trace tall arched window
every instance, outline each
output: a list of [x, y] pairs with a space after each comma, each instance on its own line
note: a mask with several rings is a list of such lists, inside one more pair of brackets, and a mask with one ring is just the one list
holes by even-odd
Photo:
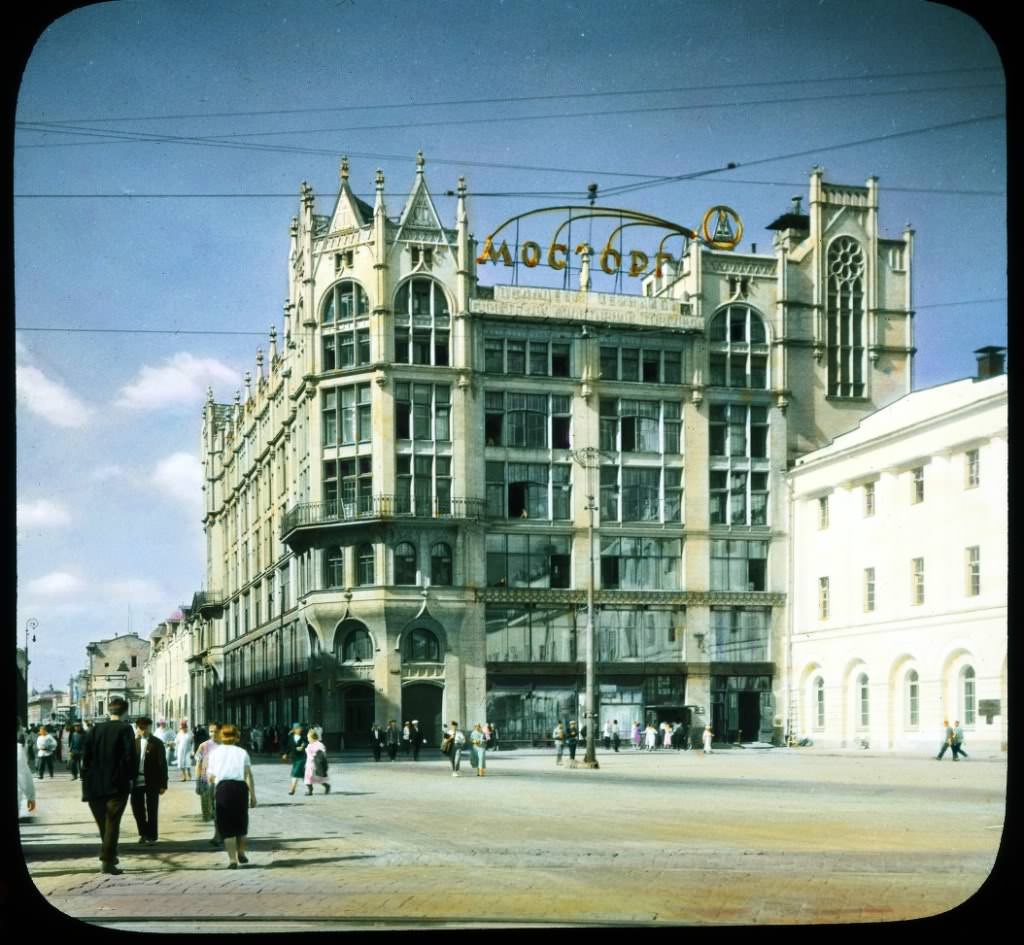
[[761, 316], [748, 307], [741, 305], [732, 305], [715, 315], [709, 326], [710, 353], [709, 358], [709, 385], [737, 388], [768, 389], [768, 347], [765, 326]]
[[436, 586], [449, 586], [453, 584], [452, 565], [452, 554], [450, 546], [442, 541], [431, 545], [431, 583]]
[[353, 629], [345, 635], [341, 649], [341, 662], [354, 662], [369, 661], [373, 659], [373, 646], [371, 637], [365, 629]]
[[920, 695], [919, 676], [916, 670], [910, 670], [905, 676], [905, 704], [906, 708], [905, 719], [907, 727], [916, 728], [919, 724], [919, 707]]
[[821, 677], [816, 677], [814, 684], [815, 712], [815, 727], [820, 730], [823, 730], [825, 726], [825, 699], [824, 682]]
[[401, 285], [396, 294], [394, 307], [395, 363], [445, 366], [449, 364], [450, 313], [447, 298], [440, 284], [429, 278], [419, 277], [409, 280]]
[[344, 556], [342, 547], [333, 546], [325, 549], [323, 553], [324, 579], [323, 587], [327, 589], [335, 589], [344, 587]]
[[335, 284], [325, 294], [321, 309], [322, 367], [324, 371], [347, 368], [370, 363], [369, 303], [367, 295], [361, 286], [354, 282], [346, 280]]
[[839, 237], [829, 247], [827, 261], [827, 298], [826, 321], [827, 371], [827, 394], [836, 397], [863, 397], [865, 393], [865, 316], [864, 283], [865, 266], [863, 250], [856, 241], [848, 237]]
[[375, 580], [374, 569], [374, 550], [372, 545], [368, 544], [361, 544], [358, 549], [357, 572], [357, 578], [359, 586], [365, 586], [374, 584]]
[[417, 581], [417, 555], [415, 547], [410, 542], [402, 542], [394, 548], [394, 584], [399, 585], [415, 585]]
[[440, 646], [436, 636], [430, 631], [417, 627], [407, 634], [403, 650], [403, 659], [410, 662], [440, 662], [441, 658]]
[[976, 681], [974, 668], [966, 665], [960, 672], [960, 717], [964, 726], [974, 726], [976, 719]]
[[864, 728], [869, 727], [869, 679], [866, 674], [862, 673], [857, 678], [857, 712], [858, 726]]

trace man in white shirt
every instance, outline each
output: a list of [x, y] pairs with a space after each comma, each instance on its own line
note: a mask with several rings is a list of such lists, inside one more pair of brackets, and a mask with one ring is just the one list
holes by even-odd
[[57, 746], [56, 739], [48, 733], [46, 727], [41, 727], [36, 742], [36, 753], [38, 765], [37, 772], [40, 781], [44, 777], [46, 770], [49, 770], [51, 780], [54, 776], [54, 756]]

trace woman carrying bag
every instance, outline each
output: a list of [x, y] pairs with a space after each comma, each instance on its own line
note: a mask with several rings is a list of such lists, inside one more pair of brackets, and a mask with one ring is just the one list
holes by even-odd
[[304, 772], [304, 782], [306, 786], [306, 796], [313, 795], [313, 784], [323, 784], [325, 794], [329, 794], [331, 789], [328, 777], [328, 764], [326, 750], [315, 729], [311, 729], [309, 733], [309, 740], [305, 750], [306, 760]]

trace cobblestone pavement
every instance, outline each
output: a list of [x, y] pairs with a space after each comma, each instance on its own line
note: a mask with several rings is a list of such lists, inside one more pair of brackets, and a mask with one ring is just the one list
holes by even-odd
[[130, 809], [122, 819], [121, 877], [100, 874], [97, 833], [77, 784], [64, 772], [37, 784], [39, 807], [21, 826], [22, 849], [32, 880], [58, 910], [87, 922], [143, 931], [270, 931], [316, 929], [669, 924], [754, 924], [889, 921], [940, 914], [969, 898], [988, 876], [997, 855], [1005, 806], [1007, 756], [974, 757], [962, 763], [862, 751], [826, 752], [811, 748], [637, 753], [599, 753], [600, 771], [555, 766], [553, 752], [524, 750], [489, 753], [487, 778], [479, 778], [464, 760], [459, 780], [436, 750], [426, 750], [418, 763], [346, 755], [332, 763], [332, 794], [288, 796], [288, 766], [264, 759], [254, 766], [259, 806], [250, 813], [250, 864], [229, 872], [226, 854], [207, 845], [213, 826], [202, 822], [193, 784], [172, 780], [160, 808], [160, 843], [141, 848]]

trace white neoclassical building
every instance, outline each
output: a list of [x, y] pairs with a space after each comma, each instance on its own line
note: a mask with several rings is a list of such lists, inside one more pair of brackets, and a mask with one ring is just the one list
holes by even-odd
[[166, 720], [174, 731], [179, 722], [185, 720], [192, 724], [202, 720], [195, 718], [195, 707], [192, 702], [190, 666], [189, 660], [192, 656], [192, 631], [186, 615], [178, 609], [150, 633], [150, 649], [144, 668], [149, 707], [155, 721]]
[[1001, 348], [979, 350], [979, 376], [914, 392], [875, 413], [825, 447], [800, 457], [791, 473], [793, 562], [790, 619], [790, 703], [794, 734], [822, 746], [938, 750], [944, 720], [963, 723], [967, 752], [1006, 749], [1007, 729], [1007, 377], [1002, 372]]

